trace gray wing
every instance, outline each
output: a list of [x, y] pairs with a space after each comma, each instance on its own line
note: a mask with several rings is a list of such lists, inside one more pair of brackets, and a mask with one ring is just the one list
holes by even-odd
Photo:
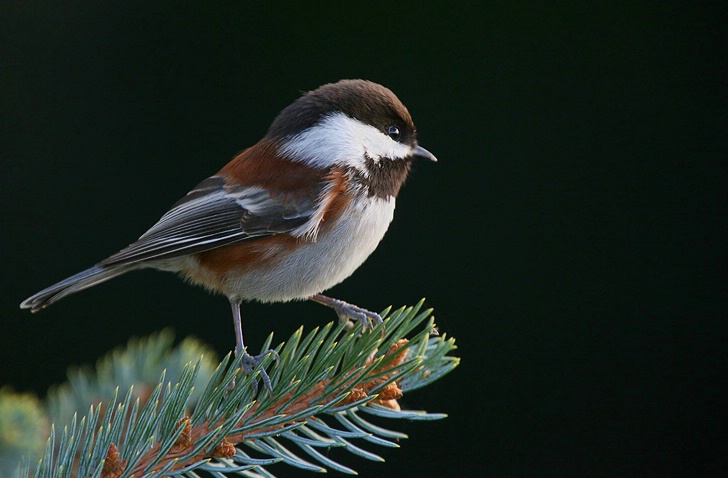
[[214, 176], [203, 181], [178, 202], [151, 228], [134, 243], [98, 264], [106, 266], [135, 263], [153, 260], [161, 260], [204, 251], [238, 242], [292, 231], [304, 225], [315, 213], [315, 197], [294, 200], [271, 197], [265, 189], [253, 186], [232, 188], [226, 186], [222, 177]]

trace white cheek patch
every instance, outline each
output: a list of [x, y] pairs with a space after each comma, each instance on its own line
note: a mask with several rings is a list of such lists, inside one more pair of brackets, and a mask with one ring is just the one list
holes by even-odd
[[293, 161], [304, 162], [318, 168], [327, 168], [337, 164], [353, 167], [366, 174], [365, 163], [365, 156], [377, 161], [383, 158], [396, 159], [401, 159], [412, 155], [412, 147], [396, 142], [388, 136], [372, 126], [368, 125], [339, 112], [326, 117], [318, 124], [284, 141], [281, 146], [280, 151]]

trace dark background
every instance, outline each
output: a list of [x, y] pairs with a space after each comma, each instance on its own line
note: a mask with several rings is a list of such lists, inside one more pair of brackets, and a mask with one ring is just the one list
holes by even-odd
[[[725, 3], [637, 2], [505, 4], [474, 8], [456, 2], [304, 5], [260, 2], [5, 2], [0, 8], [1, 213], [0, 383], [43, 394], [49, 385], [63, 381], [67, 365], [88, 363], [131, 338], [173, 325], [180, 338], [192, 333], [224, 353], [234, 345], [228, 302], [159, 272], [137, 272], [67, 299], [37, 316], [17, 307], [30, 294], [96, 262], [136, 239], [183, 194], [263, 135], [276, 113], [306, 90], [343, 78], [368, 78], [392, 88], [408, 106], [418, 126], [421, 143], [439, 157], [439, 164], [418, 163], [399, 199], [396, 218], [380, 248], [354, 276], [330, 293], [372, 310], [413, 303], [425, 295], [441, 330], [457, 338], [462, 365], [444, 380], [404, 398], [406, 407], [450, 414], [443, 422], [399, 425], [411, 435], [400, 450], [384, 451], [385, 465], [352, 458], [346, 461], [364, 476], [396, 473], [402, 476], [719, 476], [726, 468], [728, 403], [725, 392], [728, 351], [725, 244], [728, 117], [725, 76], [728, 59]], [[309, 328], [335, 319], [331, 312], [309, 302], [283, 305], [246, 304], [243, 311], [247, 342], [259, 345], [272, 329], [281, 341], [302, 323]], [[271, 471], [290, 477], [293, 472], [280, 465]]]

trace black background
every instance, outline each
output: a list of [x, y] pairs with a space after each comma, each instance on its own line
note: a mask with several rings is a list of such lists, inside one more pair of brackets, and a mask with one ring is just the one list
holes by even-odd
[[[363, 476], [395, 473], [404, 476], [717, 476], [726, 469], [728, 405], [724, 391], [728, 350], [725, 235], [728, 116], [725, 75], [728, 58], [725, 3], [636, 2], [504, 4], [474, 7], [456, 2], [401, 2], [312, 5], [258, 2], [27, 2], [3, 2], [0, 8], [1, 213], [0, 383], [43, 394], [49, 385], [63, 381], [67, 365], [92, 363], [108, 349], [171, 324], [180, 338], [192, 333], [224, 353], [234, 345], [227, 300], [190, 287], [171, 275], [150, 271], [131, 274], [68, 299], [36, 316], [17, 307], [30, 294], [96, 262], [136, 239], [183, 194], [263, 135], [274, 116], [303, 91], [343, 78], [367, 78], [392, 88], [408, 106], [418, 126], [421, 143], [439, 157], [439, 164], [418, 163], [399, 198], [395, 222], [374, 256], [330, 294], [371, 309], [414, 303], [425, 295], [441, 330], [457, 338], [462, 366], [438, 383], [403, 398], [406, 407], [450, 414], [444, 422], [401, 424], [410, 435], [399, 450], [383, 451], [387, 464], [347, 460]], [[248, 343], [259, 344], [272, 329], [280, 341], [302, 324], [309, 328], [335, 319], [331, 312], [313, 303], [247, 305], [242, 309]], [[278, 465], [271, 471], [289, 477], [294, 471]]]

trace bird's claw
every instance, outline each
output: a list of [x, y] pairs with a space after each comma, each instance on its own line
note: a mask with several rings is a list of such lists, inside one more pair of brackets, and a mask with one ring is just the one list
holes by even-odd
[[383, 323], [383, 319], [379, 314], [337, 299], [333, 306], [341, 322], [346, 323], [350, 318], [361, 323], [363, 331], [370, 330], [375, 326]]
[[[244, 351], [241, 363], [242, 371], [247, 375], [251, 374], [265, 357], [272, 356], [275, 362], [279, 363], [280, 359], [276, 351], [272, 349], [270, 349], [258, 355], [253, 356]], [[260, 368], [260, 377], [263, 382], [264, 387], [272, 396], [272, 385], [271, 380], [265, 369], [266, 368]], [[256, 393], [257, 394], [258, 389], [258, 383], [257, 380], [252, 383]], [[232, 385], [234, 388], [234, 380]]]

